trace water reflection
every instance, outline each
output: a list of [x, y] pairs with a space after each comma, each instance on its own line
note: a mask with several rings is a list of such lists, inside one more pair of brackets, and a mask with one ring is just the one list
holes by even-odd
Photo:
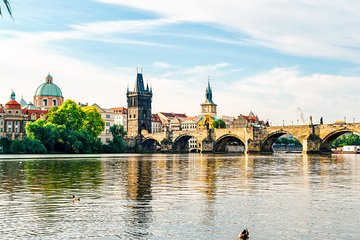
[[[353, 212], [360, 207], [359, 183], [360, 177], [360, 157], [356, 155], [330, 155], [326, 156], [298, 155], [269, 155], [265, 156], [243, 155], [212, 155], [191, 154], [187, 155], [129, 155], [103, 156], [81, 159], [73, 158], [41, 159], [0, 159], [0, 236], [6, 238], [41, 238], [64, 239], [73, 238], [90, 239], [235, 239], [239, 231], [246, 227], [250, 229], [252, 239], [320, 239], [338, 237], [345, 239], [355, 239], [360, 233], [357, 227], [360, 222], [360, 217]], [[71, 203], [71, 195], [75, 193], [82, 198], [78, 204]]]

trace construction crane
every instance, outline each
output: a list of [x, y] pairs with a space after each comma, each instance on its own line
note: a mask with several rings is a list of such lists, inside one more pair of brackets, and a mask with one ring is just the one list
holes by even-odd
[[300, 107], [297, 107], [297, 111], [302, 122], [302, 124], [306, 125], [307, 123], [308, 122], [304, 119], [307, 119], [305, 118], [303, 113]]

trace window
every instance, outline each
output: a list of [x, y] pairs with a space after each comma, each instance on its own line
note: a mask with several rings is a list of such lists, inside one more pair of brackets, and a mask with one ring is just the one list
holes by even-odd
[[43, 105], [46, 106], [47, 106], [47, 99], [44, 99], [43, 101]]
[[110, 114], [107, 114], [106, 117], [108, 120], [110, 118]]
[[109, 143], [110, 142], [110, 138], [106, 138], [106, 142]]
[[17, 114], [20, 112], [16, 111], [14, 112]]
[[110, 122], [106, 122], [106, 126], [110, 126]]
[[12, 113], [11, 109], [10, 111], [7, 112]]
[[0, 132], [3, 132], [3, 128], [0, 128]]
[[56, 106], [57, 104], [57, 103], [56, 99], [53, 99], [53, 106]]

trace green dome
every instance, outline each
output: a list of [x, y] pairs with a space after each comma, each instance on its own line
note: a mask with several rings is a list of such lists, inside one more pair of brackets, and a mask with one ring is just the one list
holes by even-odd
[[58, 86], [52, 82], [53, 79], [51, 75], [49, 74], [46, 78], [46, 82], [42, 84], [38, 87], [36, 91], [35, 96], [50, 96], [63, 97], [62, 92]]

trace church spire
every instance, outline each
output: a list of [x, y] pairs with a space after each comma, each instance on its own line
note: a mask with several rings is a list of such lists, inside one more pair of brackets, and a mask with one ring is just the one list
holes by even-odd
[[212, 90], [210, 84], [210, 79], [208, 79], [208, 85], [207, 87], [205, 96], [207, 101], [210, 103], [213, 103], [212, 98]]

